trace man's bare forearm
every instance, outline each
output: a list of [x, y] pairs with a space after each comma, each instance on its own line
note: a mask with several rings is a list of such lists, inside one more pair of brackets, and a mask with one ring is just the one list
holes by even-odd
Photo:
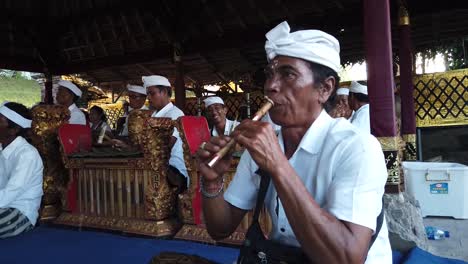
[[[272, 176], [275, 186], [284, 208], [286, 215], [295, 235], [303, 250], [311, 260], [327, 263], [363, 263], [366, 255], [368, 242], [371, 235], [371, 230], [351, 224], [352, 228], [329, 213], [320, 207], [308, 192], [302, 181], [291, 166], [281, 166]], [[355, 233], [357, 228], [365, 234], [360, 236]], [[282, 177], [279, 175], [288, 175], [288, 177]]]
[[208, 232], [213, 239], [218, 240], [225, 238], [232, 234], [235, 230], [246, 212], [244, 210], [234, 207], [224, 200], [223, 193], [220, 193], [217, 197], [211, 198], [203, 197], [203, 211], [206, 224]]

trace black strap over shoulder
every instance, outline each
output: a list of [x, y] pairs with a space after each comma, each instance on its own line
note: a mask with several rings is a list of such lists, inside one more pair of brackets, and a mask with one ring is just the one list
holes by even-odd
[[[255, 209], [252, 221], [254, 224], [254, 222], [258, 223], [258, 219], [259, 217], [260, 211], [264, 203], [265, 197], [271, 180], [271, 176], [266, 172], [260, 169], [256, 171], [256, 174], [260, 176], [261, 178], [260, 186]], [[376, 223], [376, 228], [375, 232], [372, 236], [369, 245], [369, 249], [371, 248], [377, 238], [383, 224], [384, 216], [384, 208], [383, 197], [382, 199], [382, 208], [380, 213], [377, 218]]]
[[261, 178], [260, 186], [255, 209], [252, 222], [258, 222], [260, 211], [264, 203], [265, 198], [271, 179], [270, 175], [266, 172], [260, 169], [256, 171], [256, 174], [260, 176]]

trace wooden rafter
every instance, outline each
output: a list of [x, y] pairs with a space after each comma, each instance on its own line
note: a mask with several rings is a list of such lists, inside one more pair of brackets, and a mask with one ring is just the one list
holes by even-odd
[[136, 66], [145, 72], [145, 74], [152, 75], [156, 74], [148, 68], [142, 64], [137, 63], [136, 65], [135, 63]]
[[89, 39], [89, 34], [86, 28], [84, 27], [80, 27], [82, 33], [85, 41], [90, 51], [92, 56], [95, 57], [96, 55], [94, 48], [93, 42], [92, 44]]
[[142, 33], [145, 33], [146, 31], [145, 25], [144, 24], [140, 17], [140, 13], [136, 8], [134, 11], [135, 15], [135, 19], [140, 28]]
[[76, 35], [78, 33], [79, 33], [77, 29], [78, 28], [73, 28], [71, 29], [71, 33], [74, 43], [75, 43], [75, 47], [78, 47], [78, 53], [81, 61], [83, 59], [83, 55], [81, 49], [81, 47], [86, 47], [84, 46], [79, 45], [79, 41]]
[[220, 23], [216, 18], [214, 15], [214, 13], [211, 8], [207, 3], [207, 0], [201, 0], [202, 3], [204, 7], [204, 11], [211, 19], [215, 25], [218, 32], [218, 36], [222, 36], [224, 34], [224, 30]]
[[229, 88], [235, 92], [229, 85], [229, 82], [227, 78], [219, 71], [217, 67], [204, 56], [201, 54], [199, 54], [200, 59], [205, 62], [208, 66], [222, 83], [228, 88]]
[[95, 18], [93, 21], [93, 24], [95, 31], [96, 29], [96, 34], [103, 52], [104, 52], [105, 56], [108, 56], [108, 52], [106, 47], [103, 41], [102, 34], [101, 36], [100, 28]]
[[248, 28], [245, 22], [242, 18], [237, 10], [235, 9], [230, 0], [224, 0], [225, 5], [229, 11], [233, 14], [235, 14], [237, 20], [239, 25], [244, 29]]
[[130, 39], [130, 41], [135, 49], [136, 47], [137, 49], [138, 45], [136, 41], [135, 37], [132, 37], [132, 36], [127, 18], [123, 13], [120, 13], [120, 18], [122, 22], [124, 29], [124, 30], [126, 34], [128, 39]]
[[118, 42], [120, 47], [120, 49], [123, 53], [125, 51], [124, 48], [124, 46], [122, 42], [122, 38], [117, 36], [116, 32], [115, 31], [115, 27], [114, 22], [112, 16], [108, 15], [110, 16], [106, 16], [106, 17], [108, 21], [110, 26], [111, 26], [111, 30], [114, 40]]
[[262, 10], [257, 7], [254, 0], [248, 0], [249, 7], [257, 11], [258, 15], [262, 20], [264, 24], [264, 26], [268, 26], [269, 24], [269, 20], [263, 12]]
[[290, 11], [288, 7], [284, 4], [282, 0], [275, 0], [275, 1], [280, 7], [284, 12], [285, 13], [287, 18], [289, 19], [287, 20], [294, 21], [295, 17]]

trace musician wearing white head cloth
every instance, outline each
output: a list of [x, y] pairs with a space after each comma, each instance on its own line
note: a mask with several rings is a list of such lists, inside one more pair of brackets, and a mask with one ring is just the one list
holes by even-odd
[[225, 135], [229, 135], [230, 133], [237, 124], [237, 122], [230, 120], [226, 118], [227, 110], [223, 100], [219, 97], [215, 96], [211, 96], [213, 97], [208, 97], [204, 100], [207, 116], [208, 121], [211, 127], [211, 135], [214, 136]]
[[86, 125], [87, 123], [86, 118], [83, 112], [77, 107], [75, 103], [81, 96], [82, 92], [76, 85], [69, 81], [65, 80], [58, 81], [58, 90], [56, 96], [56, 100], [58, 104], [69, 108], [70, 114], [69, 124], [73, 124]]
[[3, 148], [0, 152], [0, 238], [15, 236], [28, 231], [32, 229], [37, 221], [39, 208], [43, 191], [42, 187], [43, 171], [43, 164], [38, 152], [33, 146], [29, 144], [23, 136], [26, 134], [26, 130], [31, 127], [31, 117], [28, 109], [21, 104], [10, 102], [0, 107], [0, 142]]
[[341, 88], [337, 89], [336, 96], [334, 103], [333, 109], [330, 112], [330, 116], [335, 117], [333, 118], [343, 117], [347, 119], [348, 119], [352, 116], [353, 112], [350, 108], [348, 100], [349, 94], [349, 90], [346, 86]]
[[[237, 227], [246, 213], [255, 206], [261, 179], [256, 172], [259, 168], [268, 174], [267, 178], [271, 179], [264, 202], [272, 221], [272, 231], [268, 238], [282, 244], [298, 247], [304, 254], [283, 254], [279, 260], [291, 263], [391, 263], [391, 251], [385, 219], [378, 224], [387, 172], [383, 154], [379, 142], [369, 134], [359, 133], [347, 120], [331, 118], [324, 110], [324, 105], [338, 86], [339, 78], [337, 73], [340, 69], [339, 42], [332, 36], [319, 30], [304, 30], [291, 33], [288, 23], [283, 22], [266, 34], [267, 40], [265, 46], [268, 61], [264, 93], [276, 104], [268, 111], [272, 121], [282, 127], [277, 137], [271, 125], [265, 122], [246, 120], [236, 127], [231, 136], [246, 149], [237, 168], [236, 173], [226, 192], [224, 192], [224, 175], [228, 170], [231, 157], [227, 156], [211, 168], [206, 164], [229, 140], [227, 136], [213, 137], [197, 151], [201, 176], [200, 187], [203, 197], [203, 213], [208, 232], [214, 239], [221, 239], [230, 235]], [[369, 249], [373, 236], [375, 241]], [[295, 256], [300, 259], [289, 260]]]
[[369, 101], [367, 93], [367, 87], [357, 82], [352, 81], [350, 88], [349, 102], [351, 109], [355, 111], [350, 121], [351, 123], [361, 131], [365, 133], [371, 133], [370, 126]]
[[129, 100], [129, 104], [127, 112], [124, 115], [125, 120], [120, 133], [119, 132], [119, 136], [128, 136], [128, 114], [135, 109], [148, 110], [148, 108], [145, 104], [147, 96], [146, 92], [146, 88], [142, 87], [144, 86], [132, 85], [128, 84], [127, 87]]
[[[179, 117], [185, 114], [177, 106], [173, 105], [170, 99], [172, 94], [171, 84], [165, 76], [153, 75], [151, 76], [142, 76], [143, 85], [146, 89], [148, 98], [152, 107], [156, 110], [152, 115], [152, 117], [166, 117], [175, 120]], [[182, 141], [178, 131], [174, 128], [173, 139], [173, 146], [171, 152], [171, 156], [169, 161], [171, 177], [169, 177], [169, 181], [174, 185], [178, 186], [181, 191], [189, 184], [189, 179], [183, 156]]]

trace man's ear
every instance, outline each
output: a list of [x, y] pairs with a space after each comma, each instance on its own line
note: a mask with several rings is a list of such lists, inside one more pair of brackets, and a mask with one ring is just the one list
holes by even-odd
[[333, 76], [329, 76], [323, 81], [321, 86], [319, 95], [320, 95], [319, 99], [320, 103], [324, 104], [329, 98], [333, 93], [335, 88], [336, 80]]

